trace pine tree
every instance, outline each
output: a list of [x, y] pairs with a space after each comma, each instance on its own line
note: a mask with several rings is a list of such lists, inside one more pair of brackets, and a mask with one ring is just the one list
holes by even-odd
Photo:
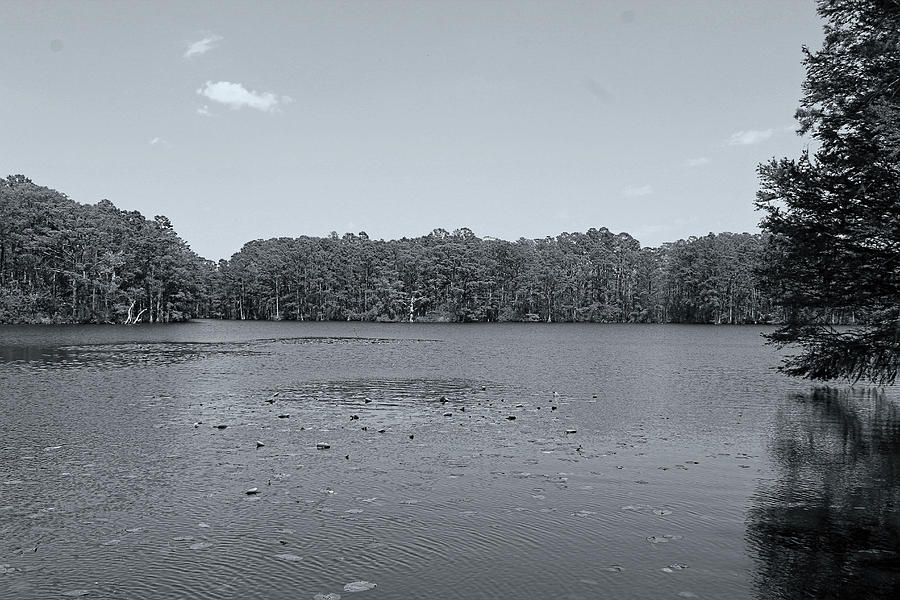
[[[847, 378], [888, 385], [896, 379], [900, 354], [900, 0], [819, 0], [818, 13], [826, 20], [824, 46], [816, 53], [804, 47], [806, 74], [800, 106], [796, 114], [800, 134], [811, 134], [816, 151], [803, 153], [798, 160], [774, 160], [759, 167], [761, 186], [755, 205], [766, 213], [760, 225], [772, 235], [762, 270], [771, 291], [785, 310], [787, 324], [768, 337], [774, 344], [799, 346], [799, 352], [786, 360], [781, 370], [791, 375], [820, 380]], [[841, 321], [858, 323], [848, 329], [832, 326]]]

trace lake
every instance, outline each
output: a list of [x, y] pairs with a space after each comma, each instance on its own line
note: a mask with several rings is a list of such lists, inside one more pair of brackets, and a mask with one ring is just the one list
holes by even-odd
[[0, 327], [0, 597], [5, 599], [88, 598], [330, 599], [491, 598], [895, 598], [900, 591], [900, 419], [897, 388], [818, 387], [775, 374], [779, 352], [764, 345], [757, 327], [541, 324], [461, 325], [196, 321], [172, 326]]

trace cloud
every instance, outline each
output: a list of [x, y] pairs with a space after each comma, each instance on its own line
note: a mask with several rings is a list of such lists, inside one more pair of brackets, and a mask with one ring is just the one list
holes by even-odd
[[208, 105], [204, 105], [196, 109], [196, 113], [199, 115], [206, 117], [210, 117], [214, 116], [212, 112], [209, 110]]
[[739, 131], [732, 134], [727, 143], [732, 146], [739, 145], [750, 145], [762, 142], [772, 137], [776, 130], [771, 128], [764, 130], [753, 130]]
[[190, 45], [184, 55], [184, 58], [189, 58], [195, 55], [203, 54], [214, 48], [223, 38], [220, 36], [213, 34], [191, 44]]
[[709, 163], [710, 159], [706, 157], [698, 157], [694, 158], [688, 159], [687, 164], [688, 167], [697, 167], [702, 166]]
[[236, 110], [246, 106], [265, 112], [275, 112], [279, 104], [287, 104], [293, 101], [289, 96], [279, 96], [271, 92], [265, 92], [261, 93], [244, 88], [243, 84], [224, 81], [215, 82], [207, 81], [204, 88], [198, 89], [197, 93], [211, 100], [225, 105]]
[[162, 146], [169, 147], [172, 145], [168, 141], [158, 136], [156, 136], [149, 140], [149, 145], [154, 146]]
[[622, 190], [622, 194], [627, 197], [634, 197], [645, 196], [653, 194], [653, 190], [652, 186], [648, 185], [637, 187], [627, 187]]

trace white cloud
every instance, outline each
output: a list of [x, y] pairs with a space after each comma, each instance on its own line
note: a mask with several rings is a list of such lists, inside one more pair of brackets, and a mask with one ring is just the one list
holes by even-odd
[[633, 197], [644, 196], [653, 194], [653, 190], [652, 186], [648, 185], [637, 187], [627, 187], [622, 190], [622, 194], [627, 197]]
[[772, 137], [776, 130], [770, 128], [765, 130], [753, 130], [739, 131], [732, 134], [728, 141], [728, 145], [750, 145], [762, 142]]
[[687, 166], [692, 167], [697, 167], [702, 166], [709, 163], [710, 159], [706, 157], [699, 157], [693, 158], [687, 160]]
[[191, 44], [190, 45], [184, 55], [184, 58], [189, 58], [195, 55], [203, 54], [214, 48], [223, 38], [220, 36], [213, 34]]
[[202, 116], [206, 117], [210, 117], [214, 116], [212, 112], [209, 110], [208, 105], [204, 105], [196, 109], [196, 113]]
[[159, 144], [163, 140], [159, 137], [153, 137], [149, 142], [150, 145], [155, 145]]
[[204, 88], [198, 89], [197, 93], [211, 100], [225, 105], [236, 110], [245, 106], [266, 112], [274, 112], [281, 103], [286, 104], [293, 101], [289, 96], [279, 96], [271, 92], [259, 92], [248, 90], [241, 84], [224, 81], [216, 82], [207, 81]]

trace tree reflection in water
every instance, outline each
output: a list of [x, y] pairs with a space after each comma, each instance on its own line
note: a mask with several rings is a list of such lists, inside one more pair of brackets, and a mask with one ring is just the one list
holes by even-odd
[[758, 564], [755, 583], [759, 599], [782, 598], [900, 598], [900, 409], [884, 392], [875, 390], [840, 390], [823, 388], [796, 397], [777, 414], [772, 449], [775, 479], [765, 482], [753, 497], [747, 523], [748, 546]]

